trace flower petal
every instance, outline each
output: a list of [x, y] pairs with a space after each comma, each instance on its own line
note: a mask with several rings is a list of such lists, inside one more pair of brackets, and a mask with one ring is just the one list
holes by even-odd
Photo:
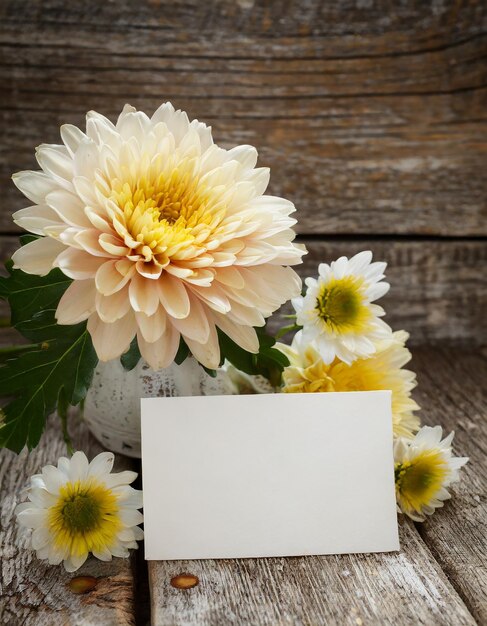
[[73, 125], [69, 124], [65, 124], [60, 127], [60, 132], [63, 142], [72, 156], [75, 153], [81, 141], [83, 141], [86, 137], [85, 133], [84, 133], [77, 127]]
[[61, 221], [57, 214], [52, 209], [45, 205], [34, 205], [34, 206], [22, 209], [14, 213], [12, 217], [15, 223], [22, 228], [30, 232], [41, 235], [46, 234], [43, 229], [50, 227], [61, 225]]
[[210, 331], [208, 339], [204, 345], [186, 337], [185, 340], [194, 357], [204, 366], [210, 369], [215, 369], [219, 367], [220, 363], [220, 351], [217, 333], [215, 326], [212, 322], [210, 325]]
[[12, 175], [12, 180], [19, 190], [28, 198], [36, 204], [45, 204], [46, 195], [59, 188], [58, 183], [44, 172], [34, 171], [22, 171]]
[[57, 323], [61, 325], [70, 324], [76, 324], [87, 319], [92, 314], [95, 309], [95, 298], [97, 293], [94, 279], [88, 279], [86, 280], [77, 280], [72, 283], [65, 292], [59, 301], [55, 316]]
[[24, 527], [36, 529], [45, 526], [47, 519], [47, 510], [31, 507], [20, 511], [17, 515], [17, 518], [20, 525]]
[[174, 326], [185, 338], [189, 338], [200, 343], [205, 343], [208, 339], [210, 331], [210, 326], [207, 313], [204, 306], [197, 297], [191, 294], [189, 295], [190, 305], [190, 311], [188, 316], [183, 319], [174, 318], [171, 316], [171, 322]]
[[102, 321], [109, 323], [113, 322], [121, 318], [128, 313], [131, 307], [128, 292], [128, 286], [125, 286], [111, 295], [104, 295], [97, 291], [95, 303], [97, 312]]
[[103, 477], [111, 472], [114, 462], [114, 454], [111, 452], [103, 452], [94, 457], [94, 459], [89, 463], [88, 472], [88, 476], [99, 477]]
[[252, 353], [259, 353], [259, 341], [255, 329], [251, 326], [247, 326], [231, 321], [227, 315], [214, 312], [213, 317], [217, 326], [231, 339], [239, 346], [245, 350]]
[[61, 486], [64, 485], [67, 479], [64, 473], [56, 467], [51, 465], [47, 465], [42, 468], [42, 474], [45, 484], [46, 490], [54, 495], [57, 495]]
[[104, 546], [99, 546], [101, 547], [97, 549], [93, 549], [92, 554], [97, 558], [102, 561], [103, 561], [107, 562], [112, 560], [112, 554], [109, 549]]
[[147, 279], [135, 272], [130, 282], [129, 289], [129, 296], [131, 304], [134, 310], [142, 312], [148, 315], [153, 315], [156, 311], [159, 305], [159, 294], [155, 283], [151, 279]]
[[108, 488], [113, 488], [122, 485], [127, 485], [131, 483], [136, 479], [138, 475], [135, 471], [126, 470], [125, 471], [114, 473], [112, 473], [105, 477], [104, 481]]
[[76, 280], [83, 280], [95, 277], [100, 266], [106, 262], [106, 259], [94, 256], [83, 250], [79, 250], [74, 248], [67, 248], [56, 258], [55, 266], [59, 267], [65, 275]]
[[136, 321], [142, 335], [147, 342], [152, 343], [161, 337], [161, 335], [165, 332], [167, 316], [163, 308], [159, 306], [155, 313], [153, 315], [149, 316], [141, 312], [136, 312]]
[[173, 318], [182, 319], [188, 316], [190, 312], [190, 300], [186, 289], [182, 281], [174, 277], [169, 274], [165, 273], [159, 280], [157, 284], [159, 300], [164, 308]]
[[88, 552], [85, 552], [80, 555], [72, 553], [64, 562], [64, 567], [67, 572], [73, 572], [79, 569], [83, 565], [86, 560], [88, 556]]
[[[129, 267], [122, 266], [122, 262], [110, 260], [101, 265], [97, 271], [95, 278], [96, 285], [101, 294], [108, 296], [114, 294], [125, 286], [135, 272], [135, 268], [133, 264], [128, 262]], [[122, 273], [121, 269], [127, 270]]]
[[110, 323], [103, 322], [97, 313], [93, 313], [88, 320], [87, 328], [90, 333], [94, 347], [98, 357], [102, 361], [108, 361], [116, 358], [128, 350], [131, 342], [136, 333], [137, 328], [133, 312], [129, 311], [125, 316], [120, 319]]
[[73, 177], [73, 161], [67, 149], [63, 146], [56, 146], [47, 144], [43, 144], [36, 149], [36, 157], [39, 164], [44, 171], [60, 183], [63, 184], [68, 181], [71, 181]]
[[46, 195], [46, 204], [66, 223], [74, 227], [91, 228], [91, 223], [85, 214], [84, 209], [85, 205], [78, 196], [64, 189], [57, 189]]
[[137, 510], [122, 507], [120, 508], [119, 517], [123, 524], [129, 527], [131, 526], [135, 526], [143, 522], [143, 515]]
[[179, 346], [180, 338], [179, 332], [168, 322], [165, 332], [157, 341], [149, 343], [144, 338], [140, 331], [137, 335], [138, 343], [141, 354], [151, 367], [155, 371], [168, 367], [173, 362]]
[[33, 274], [43, 276], [49, 273], [55, 264], [56, 258], [66, 250], [66, 247], [58, 241], [50, 237], [42, 237], [23, 246], [14, 252], [12, 259], [15, 268], [20, 269], [29, 274]]
[[36, 527], [32, 534], [31, 541], [32, 548], [35, 550], [39, 550], [49, 544], [51, 537], [49, 529], [46, 526]]
[[71, 482], [81, 481], [85, 480], [88, 474], [88, 469], [89, 465], [88, 460], [84, 452], [80, 451], [76, 451], [71, 458], [70, 462], [69, 473], [69, 477]]

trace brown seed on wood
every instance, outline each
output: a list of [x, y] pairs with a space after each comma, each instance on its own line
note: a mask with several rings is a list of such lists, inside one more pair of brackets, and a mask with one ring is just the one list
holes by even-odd
[[97, 578], [90, 576], [76, 576], [71, 579], [67, 585], [71, 592], [75, 594], [83, 594], [87, 593], [91, 591], [96, 587], [97, 583]]
[[194, 587], [199, 584], [199, 580], [197, 576], [190, 574], [185, 573], [172, 577], [170, 583], [174, 588], [179, 589], [189, 589]]

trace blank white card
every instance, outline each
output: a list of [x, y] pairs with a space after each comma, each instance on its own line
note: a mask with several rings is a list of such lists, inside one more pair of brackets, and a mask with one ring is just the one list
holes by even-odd
[[145, 544], [145, 559], [157, 560], [287, 556], [391, 551], [399, 549], [394, 486], [392, 439], [391, 394], [387, 391], [370, 392], [150, 398], [142, 400], [142, 450]]

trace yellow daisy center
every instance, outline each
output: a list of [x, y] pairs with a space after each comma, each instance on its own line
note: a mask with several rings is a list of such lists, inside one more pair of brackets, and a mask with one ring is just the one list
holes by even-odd
[[81, 555], [88, 551], [101, 550], [113, 544], [117, 534], [121, 527], [118, 511], [117, 497], [104, 485], [89, 480], [85, 481], [68, 482], [60, 488], [58, 502], [50, 508], [48, 515], [49, 528], [53, 536], [56, 547], [61, 548], [68, 546], [71, 554]]
[[320, 319], [328, 330], [342, 333], [347, 332], [359, 332], [364, 331], [370, 318], [370, 313], [363, 300], [363, 279], [355, 276], [348, 276], [338, 279], [334, 278], [322, 285], [316, 300], [315, 308]]
[[411, 461], [407, 461], [395, 464], [395, 475], [396, 487], [404, 504], [411, 510], [419, 511], [425, 506], [429, 504], [441, 488], [449, 472], [448, 465], [440, 451], [433, 450], [428, 450], [421, 453]]

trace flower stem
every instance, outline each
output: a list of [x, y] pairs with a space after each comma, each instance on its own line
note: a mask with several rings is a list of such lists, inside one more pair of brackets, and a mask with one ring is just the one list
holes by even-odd
[[72, 441], [68, 432], [67, 423], [67, 414], [65, 417], [61, 417], [62, 428], [63, 436], [64, 441], [66, 445], [68, 455], [71, 456], [74, 454], [75, 450]]
[[299, 330], [303, 327], [295, 323], [290, 325], [283, 327], [275, 334], [275, 338], [278, 339], [282, 337], [284, 335], [292, 331], [297, 330]]
[[34, 349], [39, 347], [40, 344], [21, 344], [23, 345], [8, 346], [0, 348], [0, 361], [11, 356], [15, 356], [20, 353]]

